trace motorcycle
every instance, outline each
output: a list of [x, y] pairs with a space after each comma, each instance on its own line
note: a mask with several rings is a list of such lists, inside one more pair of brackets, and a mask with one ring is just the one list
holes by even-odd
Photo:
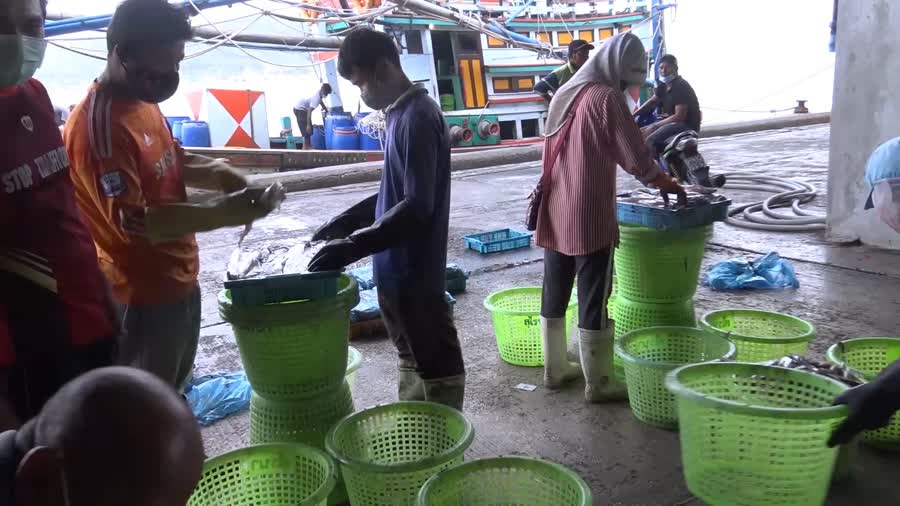
[[659, 158], [659, 162], [669, 174], [683, 184], [715, 188], [720, 188], [724, 186], [727, 178], [722, 174], [710, 176], [709, 172], [710, 168], [698, 150], [699, 136], [697, 132], [689, 130], [670, 137], [666, 142], [666, 146]]

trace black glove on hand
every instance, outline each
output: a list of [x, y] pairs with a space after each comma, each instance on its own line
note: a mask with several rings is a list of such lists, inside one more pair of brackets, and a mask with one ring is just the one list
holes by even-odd
[[313, 258], [310, 262], [307, 270], [310, 272], [318, 272], [339, 270], [369, 255], [360, 246], [351, 239], [337, 239], [327, 243]]
[[887, 368], [877, 377], [872, 381], [849, 390], [837, 397], [834, 404], [845, 404], [849, 409], [849, 415], [832, 434], [828, 442], [829, 447], [848, 443], [860, 432], [884, 427], [890, 423], [891, 418], [900, 408], [900, 360]]
[[371, 226], [375, 220], [375, 210], [377, 202], [377, 194], [360, 202], [344, 212], [333, 218], [320, 228], [312, 237], [313, 242], [325, 240], [344, 239], [354, 232], [362, 228]]

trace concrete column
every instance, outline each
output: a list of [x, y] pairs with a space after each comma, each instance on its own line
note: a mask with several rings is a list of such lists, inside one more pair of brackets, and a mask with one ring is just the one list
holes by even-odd
[[839, 4], [834, 93], [832, 112], [828, 188], [828, 239], [837, 242], [849, 242], [859, 240], [867, 244], [893, 249], [900, 249], [900, 236], [881, 221], [874, 210], [864, 210], [863, 206], [871, 190], [864, 180], [865, 164], [873, 149], [883, 142], [900, 134], [900, 95], [896, 92], [897, 80], [900, 75], [900, 47], [897, 36], [900, 31], [900, 3], [895, 0], [843, 0]]

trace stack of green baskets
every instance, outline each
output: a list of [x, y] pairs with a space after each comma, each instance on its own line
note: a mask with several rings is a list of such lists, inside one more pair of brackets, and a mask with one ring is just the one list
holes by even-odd
[[706, 504], [737, 506], [818, 506], [824, 504], [838, 450], [826, 444], [834, 427], [846, 417], [847, 407], [833, 405], [834, 399], [849, 388], [843, 383], [809, 372], [749, 363], [712, 362], [685, 366], [672, 371], [666, 378], [666, 385], [676, 398], [684, 472], [688, 489]]
[[[712, 231], [711, 225], [691, 229], [667, 231], [638, 226], [619, 224], [620, 242], [615, 251], [616, 295], [611, 316], [615, 322], [615, 335], [617, 340], [632, 331], [649, 327], [668, 326], [693, 327], [696, 322], [693, 303], [706, 242]], [[625, 380], [622, 362], [617, 356], [614, 360], [616, 375], [621, 382]]]
[[791, 355], [803, 355], [807, 353], [809, 344], [816, 336], [815, 328], [810, 322], [788, 315], [774, 312], [744, 309], [726, 309], [709, 312], [701, 318], [701, 327], [707, 332], [725, 337], [733, 342], [737, 349], [736, 360], [746, 362], [762, 362], [776, 359]]
[[[836, 344], [830, 347], [827, 353], [828, 360], [837, 365], [850, 368], [862, 374], [869, 380], [874, 378], [889, 365], [900, 360], [900, 338], [879, 338], [874, 337], [850, 339]], [[864, 432], [862, 438], [865, 443], [883, 449], [895, 451], [900, 451], [900, 415], [894, 415], [890, 424], [886, 427], [880, 429]]]
[[[246, 374], [254, 392], [251, 399], [250, 426], [250, 444], [285, 443], [300, 443], [324, 450], [325, 435], [333, 425], [353, 411], [352, 397], [347, 379], [349, 360], [348, 356], [350, 312], [359, 302], [357, 282], [344, 274], [338, 280], [338, 292], [336, 296], [252, 306], [233, 303], [229, 290], [219, 295], [220, 314], [232, 325]], [[340, 485], [335, 488], [333, 500], [340, 500], [344, 490]]]
[[463, 462], [464, 453], [474, 439], [474, 430], [471, 424], [458, 410], [442, 405], [428, 402], [406, 401], [371, 408], [348, 416], [335, 425], [326, 438], [326, 449], [339, 462], [351, 504], [355, 506], [413, 505], [417, 495], [425, 482], [440, 471]]

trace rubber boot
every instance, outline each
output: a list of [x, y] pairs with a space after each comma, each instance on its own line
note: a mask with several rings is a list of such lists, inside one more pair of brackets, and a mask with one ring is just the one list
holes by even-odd
[[602, 330], [590, 330], [580, 329], [581, 362], [585, 378], [585, 401], [592, 403], [618, 401], [627, 399], [627, 391], [625, 385], [615, 379], [613, 362], [614, 344], [614, 327], [612, 325]]
[[578, 363], [569, 362], [567, 356], [565, 327], [566, 323], [565, 318], [545, 318], [541, 317], [541, 328], [543, 347], [544, 369], [544, 386], [550, 389], [559, 389], [565, 384], [581, 376], [581, 369]]
[[401, 360], [398, 370], [398, 397], [400, 401], [422, 401], [426, 400], [424, 383], [416, 368], [415, 364], [411, 362]]
[[465, 374], [455, 376], [424, 381], [425, 393], [425, 400], [449, 406], [462, 412], [465, 392]]

